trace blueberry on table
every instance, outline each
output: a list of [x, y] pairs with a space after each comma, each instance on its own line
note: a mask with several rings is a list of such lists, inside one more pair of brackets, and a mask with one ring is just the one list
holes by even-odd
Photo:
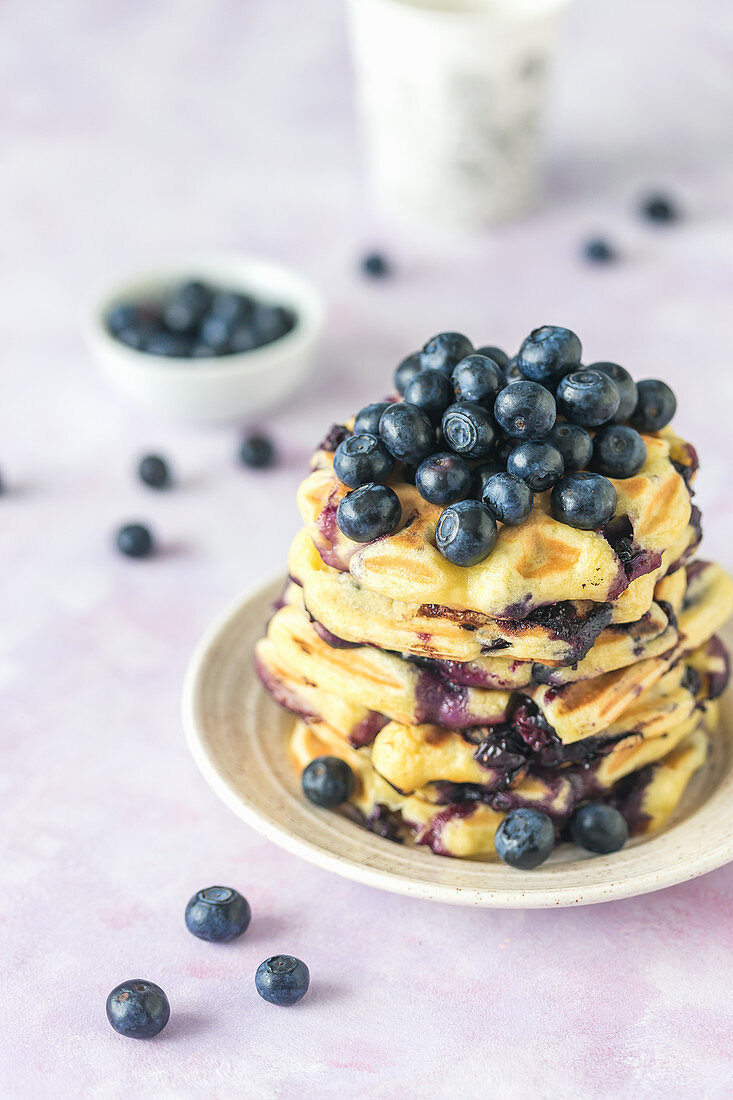
[[609, 521], [615, 512], [617, 501], [616, 489], [610, 481], [601, 474], [583, 471], [577, 471], [564, 476], [553, 488], [551, 496], [551, 508], [554, 518], [568, 525], [579, 529], [592, 530], [602, 527]]
[[442, 418], [441, 425], [445, 442], [452, 451], [468, 458], [482, 458], [488, 456], [492, 450], [496, 435], [496, 431], [492, 415], [487, 409], [480, 405], [456, 403], [448, 407]]
[[310, 802], [322, 808], [331, 809], [338, 807], [348, 800], [353, 793], [355, 784], [354, 774], [348, 763], [339, 757], [333, 756], [322, 756], [314, 759], [307, 765], [302, 774], [301, 780], [303, 792]]
[[433, 504], [446, 505], [454, 503], [468, 496], [473, 482], [473, 472], [467, 462], [458, 455], [447, 452], [441, 452], [425, 459], [417, 469], [415, 477], [415, 484], [423, 498]]
[[460, 361], [453, 370], [452, 379], [456, 401], [482, 405], [492, 409], [497, 395], [505, 385], [505, 377], [501, 367], [493, 360], [481, 354], [472, 354]]
[[355, 419], [353, 430], [355, 434], [367, 433], [378, 436], [381, 417], [385, 410], [390, 406], [391, 402], [378, 402], [366, 405], [360, 410]]
[[619, 811], [603, 803], [590, 803], [578, 809], [571, 820], [570, 829], [572, 837], [577, 844], [587, 850], [599, 854], [608, 854], [622, 849], [628, 838], [628, 825]]
[[641, 213], [647, 220], [658, 223], [670, 223], [679, 219], [679, 210], [671, 198], [663, 194], [653, 194], [646, 197], [641, 203]]
[[158, 455], [150, 454], [143, 457], [139, 462], [138, 473], [140, 480], [149, 486], [155, 488], [164, 488], [169, 486], [171, 482], [169, 467], [164, 459]]
[[192, 280], [175, 287], [169, 295], [163, 309], [163, 319], [166, 327], [170, 332], [190, 335], [195, 332], [205, 314], [210, 307], [212, 299], [212, 290], [201, 281]]
[[475, 500], [463, 500], [445, 509], [440, 516], [436, 529], [436, 544], [442, 556], [453, 564], [466, 567], [480, 563], [491, 553], [496, 542], [497, 529], [494, 517], [485, 505]]
[[508, 472], [499, 472], [488, 478], [483, 489], [482, 500], [499, 522], [514, 526], [519, 524], [531, 514], [533, 504], [533, 494], [527, 483]]
[[533, 331], [524, 341], [517, 356], [517, 366], [525, 378], [538, 382], [550, 382], [558, 376], [571, 370], [580, 364], [582, 349], [581, 342], [575, 333], [565, 327], [545, 325]]
[[365, 255], [362, 259], [360, 265], [362, 272], [366, 275], [373, 278], [383, 278], [391, 274], [390, 266], [387, 260], [383, 254], [377, 252], [373, 252]]
[[416, 465], [436, 449], [436, 440], [435, 431], [427, 414], [420, 407], [404, 402], [397, 402], [389, 406], [382, 415], [380, 422], [380, 437], [391, 454], [396, 458], [401, 459]]
[[539, 439], [546, 435], [554, 425], [556, 417], [556, 402], [549, 390], [535, 381], [520, 379], [504, 387], [497, 396], [494, 405], [494, 414], [497, 422], [505, 433], [515, 439], [524, 440]]
[[638, 396], [638, 402], [635, 410], [630, 419], [630, 423], [641, 432], [652, 432], [659, 431], [669, 423], [675, 414], [677, 405], [675, 394], [667, 384], [660, 380], [644, 379], [637, 384]]
[[545, 861], [553, 851], [555, 843], [555, 830], [552, 822], [548, 815], [538, 810], [527, 808], [520, 808], [508, 813], [497, 829], [495, 840], [496, 851], [501, 860], [515, 869], [528, 870], [535, 868]]
[[592, 466], [594, 470], [608, 477], [620, 479], [632, 477], [640, 471], [646, 461], [647, 449], [642, 437], [634, 428], [621, 424], [610, 424], [599, 430], [594, 437]]
[[270, 958], [261, 963], [255, 974], [255, 986], [260, 996], [267, 1001], [278, 1006], [289, 1006], [298, 1003], [305, 995], [309, 987], [310, 977], [308, 968], [301, 960], [289, 955], [278, 955]]
[[240, 444], [239, 459], [242, 464], [251, 468], [261, 469], [271, 467], [276, 459], [276, 452], [273, 442], [266, 436], [256, 433], [246, 435]]
[[420, 353], [416, 352], [408, 356], [402, 360], [395, 370], [394, 375], [394, 381], [395, 387], [400, 396], [403, 396], [407, 385], [422, 369]]
[[568, 421], [587, 427], [596, 427], [611, 420], [616, 414], [620, 403], [620, 395], [615, 383], [609, 375], [599, 370], [587, 368], [581, 368], [563, 377], [558, 386], [556, 394], [557, 409]]
[[357, 488], [369, 482], [383, 483], [387, 481], [394, 469], [395, 460], [377, 436], [364, 433], [351, 435], [339, 444], [334, 455], [334, 471], [341, 481], [351, 488]]
[[122, 983], [109, 993], [106, 1003], [106, 1012], [109, 1023], [116, 1032], [125, 1036], [138, 1039], [145, 1039], [154, 1037], [164, 1029], [170, 1019], [170, 1007], [166, 994], [157, 984], [143, 979], [133, 979]]
[[423, 368], [435, 369], [440, 370], [450, 377], [453, 370], [460, 360], [471, 354], [474, 350], [470, 340], [462, 334], [454, 332], [446, 332], [437, 335], [426, 343], [420, 354], [420, 360]]
[[510, 358], [505, 351], [498, 347], [485, 345], [476, 349], [476, 353], [491, 359], [494, 362], [503, 370], [509, 365]]
[[547, 441], [553, 444], [560, 452], [563, 458], [565, 471], [568, 472], [586, 467], [590, 461], [593, 453], [593, 442], [587, 430], [581, 426], [565, 422], [557, 423], [547, 435]]
[[594, 238], [585, 243], [583, 249], [583, 253], [586, 259], [594, 263], [603, 264], [613, 262], [616, 258], [616, 254], [614, 250], [608, 242], [602, 238]]
[[517, 445], [510, 454], [507, 461], [507, 469], [508, 473], [525, 482], [529, 489], [539, 492], [549, 489], [562, 478], [564, 471], [564, 464], [561, 452], [552, 443], [541, 441], [526, 441]]
[[233, 888], [224, 886], [211, 886], [197, 892], [188, 902], [185, 912], [185, 922], [189, 931], [199, 938], [211, 942], [229, 942], [241, 936], [249, 926], [251, 919], [251, 911], [247, 900]]
[[381, 484], [369, 483], [353, 490], [342, 499], [337, 510], [337, 523], [340, 530], [347, 538], [360, 543], [368, 542], [393, 533], [398, 526], [401, 518], [401, 507], [399, 499], [393, 489]]
[[141, 558], [149, 557], [154, 551], [154, 541], [150, 530], [147, 526], [140, 524], [128, 524], [119, 528], [116, 535], [116, 544], [119, 551], [128, 557]]
[[405, 402], [416, 405], [422, 409], [429, 418], [432, 424], [436, 426], [440, 423], [443, 413], [453, 400], [453, 390], [449, 377], [440, 371], [430, 369], [422, 371], [406, 385], [404, 396]]
[[613, 417], [614, 421], [626, 421], [635, 410], [638, 399], [638, 393], [636, 384], [627, 370], [616, 363], [608, 362], [598, 362], [589, 365], [588, 369], [600, 371], [610, 377], [616, 385], [620, 398], [620, 402], [616, 413]]
[[163, 357], [176, 358], [189, 358], [193, 345], [192, 338], [185, 334], [163, 331], [153, 331], [143, 342], [141, 348], [146, 353]]

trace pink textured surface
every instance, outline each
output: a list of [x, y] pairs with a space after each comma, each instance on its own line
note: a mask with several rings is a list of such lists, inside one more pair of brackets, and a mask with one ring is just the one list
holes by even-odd
[[[700, 445], [707, 553], [733, 566], [733, 502], [730, 491], [732, 219], [733, 12], [725, 0], [678, 3], [590, 0], [570, 10], [552, 112], [547, 203], [538, 215], [469, 244], [427, 240], [374, 223], [360, 193], [340, 4], [334, 0], [267, 0], [43, 5], [7, 0], [1, 46], [3, 289], [0, 299], [4, 392], [0, 408], [0, 465], [9, 490], [0, 502], [4, 625], [0, 652], [3, 854], [0, 952], [4, 1010], [0, 1041], [3, 1092], [14, 1097], [184, 1097], [479, 1096], [718, 1097], [730, 1088], [731, 868], [649, 897], [583, 910], [533, 913], [466, 911], [381, 894], [318, 871], [260, 839], [222, 807], [197, 774], [183, 743], [178, 712], [182, 673], [197, 636], [222, 604], [281, 565], [297, 522], [293, 493], [312, 442], [330, 422], [383, 393], [394, 361], [441, 327], [464, 329], [477, 340], [515, 346], [527, 330], [545, 320], [572, 325], [582, 336], [590, 358], [617, 359], [637, 373], [666, 376], [682, 396], [678, 428]], [[302, 400], [269, 419], [284, 454], [279, 470], [259, 475], [236, 468], [236, 432], [176, 427], [118, 401], [95, 376], [77, 326], [88, 297], [121, 268], [208, 247], [244, 248], [291, 261], [316, 278], [331, 299], [330, 326], [319, 374]], [[137, 1043], [115, 1036], [103, 1016], [107, 990], [128, 976], [148, 976], [167, 989], [172, 1023], [156, 1042]], [[222, 948], [194, 940], [182, 925], [185, 902], [195, 889], [216, 882], [232, 883], [249, 897], [255, 918], [242, 942]], [[284, 949], [305, 958], [314, 977], [310, 996], [295, 1010], [278, 1010], [256, 997], [252, 975], [261, 958]], [[684, 224], [666, 231], [643, 225], [630, 213], [639, 190], [668, 183], [688, 211]], [[153, 523], [163, 552], [148, 564], [119, 559], [109, 546], [115, 524], [138, 516]], [[139, 452], [162, 450], [174, 464], [178, 487], [163, 495], [144, 490], [130, 474]], [[368, 285], [355, 274], [355, 256], [372, 243], [384, 243], [399, 273], [389, 282]], [[588, 270], [577, 258], [580, 241], [606, 230], [624, 256], [613, 268]]]

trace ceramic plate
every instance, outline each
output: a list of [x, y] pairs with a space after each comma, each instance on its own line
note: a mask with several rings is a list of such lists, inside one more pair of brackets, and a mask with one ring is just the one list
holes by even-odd
[[544, 865], [530, 873], [513, 870], [498, 862], [481, 862], [437, 856], [426, 848], [392, 843], [376, 836], [335, 813], [314, 808], [301, 795], [298, 778], [288, 762], [286, 743], [294, 719], [270, 700], [253, 670], [253, 645], [262, 634], [284, 581], [281, 577], [235, 603], [220, 616], [200, 642], [190, 662], [184, 686], [183, 713], [188, 744], [203, 775], [226, 804], [249, 825], [288, 850], [326, 869], [378, 888], [444, 902], [490, 907], [525, 908], [581, 905], [642, 894], [693, 878], [733, 860], [733, 717], [729, 700], [724, 704], [722, 727], [707, 766], [694, 778], [670, 826], [653, 837], [630, 842], [623, 850], [608, 856], [585, 856], [572, 846], [563, 844]]

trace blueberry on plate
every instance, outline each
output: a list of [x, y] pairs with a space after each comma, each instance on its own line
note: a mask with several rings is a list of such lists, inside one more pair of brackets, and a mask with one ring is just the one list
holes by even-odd
[[426, 343], [420, 354], [420, 360], [423, 368], [437, 369], [442, 371], [450, 377], [454, 368], [460, 360], [471, 354], [474, 350], [470, 340], [462, 334], [454, 332], [445, 332], [435, 336]]
[[416, 405], [422, 409], [429, 418], [432, 424], [436, 426], [441, 422], [442, 415], [453, 399], [453, 391], [450, 380], [445, 374], [440, 371], [430, 369], [422, 371], [406, 385], [404, 396], [405, 402]]
[[310, 977], [308, 968], [301, 960], [289, 955], [278, 955], [269, 958], [260, 964], [255, 975], [255, 986], [260, 996], [267, 1001], [279, 1006], [290, 1006], [299, 1002], [305, 995], [309, 987]]
[[135, 523], [125, 525], [119, 528], [116, 535], [116, 544], [119, 551], [127, 556], [135, 558], [142, 558], [149, 557], [154, 551], [154, 541], [150, 530], [147, 526]]
[[568, 525], [579, 529], [592, 530], [602, 527], [609, 521], [615, 512], [617, 501], [616, 489], [610, 481], [601, 474], [583, 471], [577, 471], [565, 475], [553, 488], [551, 496], [551, 508], [554, 518]]
[[585, 428], [574, 424], [561, 422], [556, 424], [548, 434], [547, 441], [553, 444], [560, 452], [563, 458], [565, 472], [585, 468], [591, 460], [593, 450], [593, 443], [591, 437]]
[[173, 358], [189, 358], [193, 345], [193, 341], [191, 337], [185, 334], [163, 331], [154, 331], [145, 338], [140, 349], [151, 355]]
[[499, 392], [494, 404], [494, 413], [497, 422], [506, 434], [515, 439], [526, 440], [540, 439], [546, 435], [555, 423], [556, 415], [556, 402], [549, 390], [535, 381], [520, 379], [509, 384]]
[[594, 470], [608, 477], [620, 479], [631, 477], [638, 473], [646, 461], [647, 449], [642, 437], [634, 428], [621, 424], [611, 424], [603, 427], [596, 434], [593, 441], [593, 455], [592, 466]]
[[189, 931], [199, 938], [211, 942], [229, 942], [241, 936], [249, 926], [251, 919], [251, 911], [247, 900], [233, 888], [224, 886], [211, 886], [197, 892], [188, 902], [185, 912], [185, 922]]
[[276, 452], [273, 442], [267, 437], [258, 433], [251, 433], [244, 437], [240, 445], [239, 458], [242, 464], [251, 468], [260, 469], [267, 468], [273, 465], [276, 459]]
[[488, 456], [492, 449], [496, 435], [496, 431], [492, 415], [485, 407], [474, 404], [453, 404], [445, 411], [441, 423], [443, 435], [446, 443], [451, 450], [468, 458], [480, 458]]
[[505, 378], [502, 369], [496, 362], [485, 356], [473, 353], [460, 361], [453, 370], [452, 379], [455, 398], [458, 402], [477, 404], [493, 409], [494, 402], [499, 392], [505, 385]]
[[357, 488], [369, 482], [385, 483], [395, 468], [395, 460], [377, 436], [365, 433], [351, 435], [339, 444], [334, 455], [333, 465], [334, 471], [341, 481], [351, 488]]
[[558, 376], [571, 370], [580, 364], [582, 349], [581, 342], [575, 333], [565, 327], [545, 325], [533, 331], [523, 342], [517, 357], [517, 365], [523, 376], [536, 382], [550, 382]]
[[505, 351], [498, 347], [485, 345], [476, 349], [476, 353], [491, 359], [494, 362], [504, 371], [510, 362], [510, 358]]
[[641, 213], [648, 220], [657, 223], [670, 223], [679, 219], [679, 210], [670, 197], [663, 194], [658, 193], [647, 196], [641, 203]]
[[355, 434], [359, 434], [366, 433], [378, 436], [381, 417], [384, 411], [390, 406], [391, 402], [379, 402], [366, 405], [360, 410], [355, 419], [353, 430]]
[[530, 489], [536, 492], [547, 490], [558, 482], [564, 473], [564, 464], [561, 452], [551, 443], [543, 441], [527, 441], [517, 445], [511, 452], [507, 461], [507, 469], [508, 473], [525, 482]]
[[568, 421], [588, 427], [595, 427], [607, 422], [616, 415], [620, 402], [619, 391], [610, 376], [596, 369], [580, 368], [562, 378], [556, 392], [557, 409]]
[[548, 815], [536, 809], [522, 808], [509, 812], [498, 827], [495, 837], [495, 846], [497, 854], [502, 861], [515, 869], [528, 870], [535, 868], [545, 861], [553, 851], [555, 844], [555, 830], [552, 822]]
[[485, 505], [475, 500], [464, 500], [451, 505], [442, 512], [436, 527], [436, 544], [441, 554], [453, 564], [461, 566], [472, 566], [484, 560], [491, 552], [496, 542], [497, 529], [494, 517]]
[[604, 238], [593, 238], [585, 243], [583, 249], [583, 253], [586, 259], [594, 263], [603, 264], [613, 262], [616, 258], [616, 253], [610, 244]]
[[533, 505], [533, 495], [527, 483], [508, 472], [498, 472], [487, 480], [483, 490], [482, 501], [500, 522], [513, 526], [519, 524], [530, 515]]
[[638, 396], [638, 402], [635, 410], [630, 419], [631, 424], [641, 432], [652, 432], [659, 431], [669, 423], [675, 414], [677, 405], [675, 394], [667, 384], [660, 380], [644, 379], [637, 384]]
[[157, 984], [143, 979], [133, 979], [122, 983], [112, 990], [106, 999], [106, 1012], [109, 1023], [116, 1032], [125, 1036], [138, 1039], [152, 1038], [160, 1033], [168, 1023], [170, 1016], [170, 1007], [166, 994]]
[[181, 284], [173, 289], [169, 295], [163, 309], [163, 321], [169, 332], [190, 335], [195, 332], [210, 307], [213, 295], [211, 289], [200, 281], [192, 280]]
[[360, 543], [368, 542], [393, 533], [399, 524], [401, 517], [401, 507], [399, 499], [393, 489], [381, 484], [369, 483], [353, 490], [342, 499], [337, 510], [337, 523], [340, 530], [347, 538]]
[[252, 319], [252, 326], [263, 344], [272, 342], [282, 337], [292, 330], [296, 321], [291, 311], [282, 306], [265, 303], [257, 303], [254, 308]]
[[407, 385], [422, 369], [420, 355], [420, 353], [416, 352], [404, 358], [394, 371], [394, 381], [395, 387], [400, 396], [403, 396]]
[[171, 478], [168, 466], [165, 460], [159, 455], [150, 454], [143, 457], [140, 461], [138, 467], [138, 474], [141, 481], [151, 487], [156, 488], [164, 488], [170, 485]]
[[571, 834], [575, 842], [586, 850], [599, 854], [608, 854], [622, 849], [628, 838], [628, 825], [619, 811], [603, 803], [590, 803], [578, 809], [571, 820], [570, 827]]
[[404, 402], [398, 402], [390, 405], [384, 412], [380, 420], [379, 434], [384, 444], [393, 456], [416, 465], [436, 449], [435, 431], [427, 414], [420, 407]]
[[588, 369], [600, 371], [610, 377], [615, 383], [619, 393], [620, 402], [613, 420], [618, 421], [626, 421], [635, 410], [638, 399], [637, 385], [627, 370], [619, 365], [611, 362], [598, 362], [589, 365]]
[[465, 498], [469, 495], [473, 482], [473, 472], [467, 462], [458, 455], [447, 452], [443, 452], [427, 457], [416, 470], [415, 484], [423, 498], [432, 504], [448, 505]]
[[322, 808], [333, 809], [347, 801], [353, 793], [355, 784], [353, 771], [346, 761], [337, 756], [322, 756], [314, 759], [307, 765], [302, 774], [301, 780], [303, 792], [310, 802]]
[[372, 278], [383, 278], [391, 274], [390, 266], [383, 254], [376, 252], [372, 252], [365, 255], [362, 259], [360, 265], [362, 273]]

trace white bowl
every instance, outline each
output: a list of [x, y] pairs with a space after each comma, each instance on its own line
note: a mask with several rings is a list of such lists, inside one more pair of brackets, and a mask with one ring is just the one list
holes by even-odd
[[[323, 331], [325, 310], [322, 296], [307, 279], [290, 269], [256, 257], [236, 254], [193, 258], [130, 277], [116, 285], [93, 309], [86, 327], [87, 342], [104, 375], [125, 395], [172, 416], [201, 421], [229, 421], [256, 414], [282, 401], [302, 384], [313, 363]], [[141, 301], [159, 296], [178, 282], [195, 277], [223, 289], [246, 292], [263, 301], [291, 309], [297, 317], [291, 332], [260, 348], [218, 357], [198, 359], [159, 356], [136, 350], [120, 342], [106, 327], [106, 318], [111, 308], [122, 303]]]

